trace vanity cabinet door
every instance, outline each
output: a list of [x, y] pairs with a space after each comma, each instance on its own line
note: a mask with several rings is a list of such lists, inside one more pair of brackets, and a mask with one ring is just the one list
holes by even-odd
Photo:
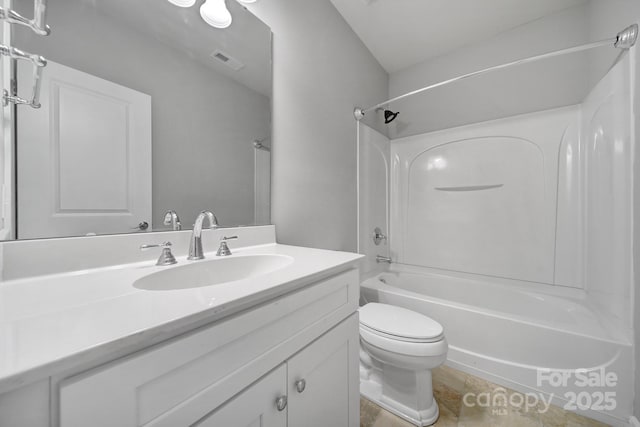
[[286, 383], [287, 375], [286, 365], [283, 364], [268, 374], [194, 425], [196, 427], [285, 427], [287, 423], [287, 406], [286, 393], [287, 387]]
[[294, 356], [288, 362], [289, 402], [288, 427], [355, 427], [359, 425], [359, 332], [358, 317], [357, 313], [351, 316]]

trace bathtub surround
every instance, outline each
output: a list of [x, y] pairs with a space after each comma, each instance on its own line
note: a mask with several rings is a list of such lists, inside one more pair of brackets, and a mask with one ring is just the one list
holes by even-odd
[[[635, 398], [634, 405], [635, 425], [640, 425], [640, 374], [640, 311], [640, 227], [638, 223], [640, 219], [640, 167], [639, 150], [634, 145], [633, 180], [633, 217], [634, 221], [633, 234], [633, 257], [634, 285], [631, 299], [634, 307], [633, 320], [635, 360], [634, 378], [635, 382]], [[591, 39], [594, 40], [610, 31], [624, 22], [640, 22], [640, 3], [633, 0], [614, 0], [610, 1], [590, 1], [590, 31]], [[632, 71], [636, 84], [631, 94], [632, 98], [630, 104], [633, 116], [636, 145], [638, 141], [638, 132], [640, 132], [640, 84], [640, 57], [636, 49], [632, 53]], [[592, 64], [601, 63], [604, 56], [605, 63], [611, 57], [611, 52], [602, 51], [593, 56]]]
[[[634, 406], [635, 426], [640, 426], [640, 379], [640, 321], [640, 227], [638, 223], [640, 219], [640, 159], [637, 144], [634, 148], [633, 177], [633, 211], [634, 215], [633, 242], [633, 255], [634, 287], [631, 298], [635, 307], [633, 319], [635, 357], [636, 365], [634, 370], [635, 386], [635, 401]], [[593, 39], [597, 39], [623, 22], [633, 21], [640, 22], [640, 3], [633, 0], [614, 0], [601, 2], [595, 1], [590, 2], [591, 18], [589, 27]], [[630, 104], [635, 125], [635, 140], [638, 144], [638, 132], [640, 132], [640, 84], [640, 56], [637, 51], [632, 52], [634, 77], [636, 83]], [[593, 63], [599, 62], [603, 58], [593, 57]], [[607, 55], [612, 53], [600, 52], [597, 55]]]
[[[381, 264], [376, 262], [376, 256], [389, 257], [390, 244], [389, 225], [388, 220], [389, 216], [388, 209], [390, 205], [390, 183], [388, 179], [390, 172], [390, 140], [384, 135], [368, 126], [358, 123], [358, 203], [358, 252], [367, 256], [362, 265], [362, 272], [365, 276], [369, 274], [374, 274], [384, 268]], [[380, 229], [387, 238], [376, 244], [373, 237], [376, 227]]]
[[392, 253], [400, 263], [544, 283], [554, 283], [555, 222], [558, 174], [558, 153], [561, 145], [566, 144], [565, 135], [568, 126], [578, 119], [578, 109], [573, 108], [550, 111], [394, 140], [391, 145], [392, 170], [391, 195]]
[[[356, 149], [353, 142], [356, 128], [350, 113], [357, 104], [368, 105], [387, 96], [388, 76], [328, 0], [270, 0], [248, 5], [250, 10], [271, 27], [274, 35], [273, 169], [272, 220], [279, 225], [279, 238], [283, 242], [320, 248], [356, 250]], [[369, 124], [386, 132], [382, 116], [372, 116]]]

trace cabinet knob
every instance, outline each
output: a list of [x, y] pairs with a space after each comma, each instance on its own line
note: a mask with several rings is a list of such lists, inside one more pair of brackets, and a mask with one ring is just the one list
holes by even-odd
[[281, 396], [276, 399], [276, 406], [278, 410], [278, 411], [282, 411], [286, 408], [287, 404], [287, 396]]
[[306, 381], [303, 379], [301, 379], [295, 382], [296, 391], [297, 389], [298, 393], [302, 393], [305, 390], [306, 386]]

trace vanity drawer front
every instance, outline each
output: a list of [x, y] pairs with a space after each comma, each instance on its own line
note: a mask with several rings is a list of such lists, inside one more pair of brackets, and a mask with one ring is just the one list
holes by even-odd
[[359, 287], [357, 270], [350, 270], [223, 320], [182, 337], [63, 381], [60, 388], [60, 420], [62, 426], [169, 426], [190, 425], [240, 391], [355, 311], [358, 303]]

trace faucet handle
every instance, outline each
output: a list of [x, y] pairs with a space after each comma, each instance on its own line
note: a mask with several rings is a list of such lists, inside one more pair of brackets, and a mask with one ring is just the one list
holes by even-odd
[[173, 245], [172, 244], [169, 240], [160, 244], [144, 244], [140, 246], [140, 250], [145, 250], [153, 248], [161, 248], [166, 249], [164, 248], [169, 248]]
[[233, 236], [227, 237], [225, 236], [220, 239], [220, 246], [216, 254], [216, 256], [228, 256], [232, 254], [232, 253], [227, 244], [227, 241], [232, 240], [237, 240], [239, 236]]
[[177, 261], [171, 251], [172, 243], [168, 241], [158, 244], [149, 244], [141, 245], [139, 250], [145, 250], [153, 248], [161, 248], [162, 251], [155, 265], [164, 266], [176, 264]]

